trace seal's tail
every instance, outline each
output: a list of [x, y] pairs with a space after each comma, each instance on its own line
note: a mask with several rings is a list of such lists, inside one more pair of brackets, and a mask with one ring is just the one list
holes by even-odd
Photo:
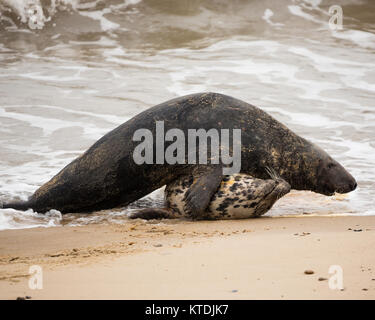
[[29, 201], [21, 201], [5, 202], [1, 202], [0, 200], [0, 210], [1, 208], [4, 209], [11, 208], [13, 209], [25, 211], [31, 208]]
[[156, 219], [161, 219], [165, 218], [166, 219], [175, 218], [168, 209], [158, 208], [149, 208], [145, 209], [142, 209], [137, 211], [133, 213], [128, 217], [131, 219], [136, 219], [138, 218], [147, 220]]

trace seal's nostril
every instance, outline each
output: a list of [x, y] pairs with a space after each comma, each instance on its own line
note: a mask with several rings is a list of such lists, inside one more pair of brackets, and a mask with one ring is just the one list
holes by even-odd
[[353, 191], [354, 190], [355, 190], [357, 186], [357, 184], [355, 181], [354, 184], [351, 185]]

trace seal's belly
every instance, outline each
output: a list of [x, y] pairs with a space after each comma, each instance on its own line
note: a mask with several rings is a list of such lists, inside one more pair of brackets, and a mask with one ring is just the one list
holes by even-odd
[[[237, 174], [230, 176], [225, 176], [218, 190], [213, 196], [203, 219], [240, 219], [260, 216], [267, 212], [280, 197], [289, 192], [290, 188], [289, 184], [281, 179], [274, 180], [272, 179], [265, 180], [257, 179], [245, 174]], [[165, 193], [166, 201], [167, 205], [177, 217], [187, 217], [184, 207], [186, 202], [185, 197], [190, 186], [194, 183], [194, 179], [191, 175], [177, 180], [167, 186]]]

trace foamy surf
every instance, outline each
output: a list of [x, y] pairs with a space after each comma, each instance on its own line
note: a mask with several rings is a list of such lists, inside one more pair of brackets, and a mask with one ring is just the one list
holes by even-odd
[[101, 1], [96, 0], [92, 1], [72, 0], [53, 0], [49, 1], [33, 0], [1, 0], [0, 3], [1, 21], [8, 25], [7, 28], [12, 29], [19, 27], [23, 29], [26, 28], [33, 30], [37, 29], [39, 30], [44, 28], [49, 22], [52, 26], [56, 26], [53, 20], [55, 16], [60, 12], [75, 12], [84, 17], [88, 17], [99, 22], [103, 32], [115, 29], [119, 27], [119, 25], [105, 18], [105, 15], [111, 13], [116, 10], [124, 10], [127, 6], [139, 3], [142, 0], [128, 0], [116, 5], [110, 3], [114, 1], [110, 1], [109, 6], [103, 9], [95, 10], [99, 5]]
[[44, 214], [39, 214], [30, 209], [26, 211], [19, 211], [12, 209], [0, 209], [0, 230], [16, 229], [20, 229], [40, 227], [53, 227], [60, 226], [61, 224], [62, 217], [60, 212], [56, 210], [52, 210]]
[[[118, 1], [74, 1], [0, 0], [0, 200], [25, 199], [106, 133], [147, 108], [177, 96], [203, 91], [221, 92], [259, 106], [302, 136], [321, 146], [348, 169], [358, 181], [358, 189], [343, 199], [322, 196], [308, 192], [293, 192], [279, 201], [267, 215], [374, 215], [375, 211], [372, 207], [375, 176], [373, 169], [375, 160], [374, 65], [374, 22], [368, 17], [374, 7], [372, 1], [347, 1], [343, 4], [344, 20], [343, 30], [331, 30], [328, 26], [330, 1], [256, 1], [246, 2], [197, 0], [193, 1]], [[78, 225], [90, 223], [125, 223], [130, 210], [148, 206], [162, 206], [163, 193], [157, 192], [130, 207], [81, 215], [51, 216], [0, 208], [0, 229]], [[40, 28], [30, 28], [31, 6], [40, 8], [33, 20]]]
[[106, 210], [82, 214], [77, 214], [75, 213], [62, 215], [58, 210], [51, 210], [46, 213], [38, 213], [31, 209], [25, 211], [21, 211], [13, 209], [0, 209], [0, 230], [7, 230], [31, 228], [45, 227], [80, 226], [92, 224], [115, 223], [126, 223], [130, 214], [135, 211], [143, 208], [156, 207], [164, 207], [164, 188], [160, 188], [147, 196], [136, 201], [125, 208], [116, 208], [112, 210]]

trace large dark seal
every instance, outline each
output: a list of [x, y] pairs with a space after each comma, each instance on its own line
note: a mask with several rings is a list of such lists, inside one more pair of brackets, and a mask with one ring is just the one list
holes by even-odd
[[100, 139], [82, 155], [68, 165], [48, 182], [43, 185], [25, 202], [16, 202], [4, 203], [2, 207], [23, 210], [31, 208], [39, 212], [45, 212], [51, 209], [57, 209], [63, 213], [72, 212], [87, 212], [127, 205], [160, 187], [170, 183], [182, 175], [196, 175], [197, 179], [190, 189], [187, 198], [187, 208], [197, 216], [204, 212], [222, 180], [223, 171], [220, 165], [213, 165], [149, 164], [137, 165], [133, 158], [133, 150], [139, 143], [132, 140], [135, 131], [141, 127], [155, 133], [155, 121], [164, 121], [165, 131], [174, 128], [180, 129], [187, 135], [188, 129], [242, 129], [241, 166], [240, 172], [262, 179], [267, 179], [266, 167], [274, 168], [278, 175], [290, 184], [292, 189], [309, 190], [327, 195], [350, 192], [356, 188], [356, 181], [342, 166], [319, 147], [292, 132], [285, 126], [260, 109], [247, 103], [225, 95], [214, 93], [200, 93], [174, 99], [153, 107], [139, 114], [107, 134]]
[[[229, 176], [224, 176], [218, 189], [211, 199], [209, 204], [206, 209], [197, 219], [217, 220], [254, 218], [263, 215], [271, 209], [275, 202], [285, 195], [290, 191], [290, 185], [284, 180], [271, 173], [271, 179], [257, 179], [245, 174], [236, 174]], [[186, 199], [188, 192], [194, 183], [195, 177], [191, 175], [177, 179], [167, 186], [165, 190], [165, 200], [166, 208], [153, 208], [140, 210], [131, 214], [130, 218], [134, 219], [139, 218], [143, 219], [176, 218], [192, 218], [189, 211], [184, 210], [187, 204]]]

